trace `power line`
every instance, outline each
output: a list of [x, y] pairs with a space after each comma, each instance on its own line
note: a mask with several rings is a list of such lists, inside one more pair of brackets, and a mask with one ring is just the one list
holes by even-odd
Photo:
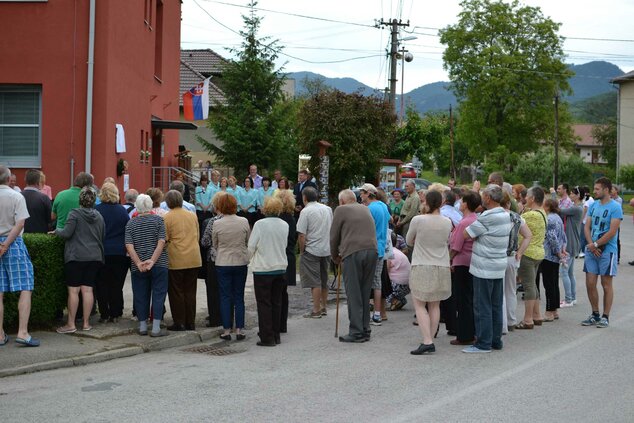
[[[273, 51], [277, 54], [285, 56], [305, 63], [314, 64], [328, 64], [341, 63], [365, 59], [373, 57], [381, 56], [383, 55], [370, 55], [366, 56], [354, 57], [345, 59], [326, 61], [313, 61], [300, 58], [281, 51], [278, 51], [265, 44], [261, 43], [260, 41], [256, 40], [255, 42], [262, 47]], [[196, 5], [208, 16], [215, 22], [232, 32], [240, 36], [242, 36], [241, 32], [236, 31], [222, 23], [215, 18], [205, 9], [199, 4], [197, 0], [193, 0]]]
[[[374, 25], [353, 22], [336, 20], [335, 19], [323, 18], [313, 16], [294, 13], [289, 12], [285, 12], [268, 9], [253, 7], [252, 10], [262, 11], [272, 13], [298, 17], [314, 20], [336, 23], [365, 27], [374, 28]], [[215, 0], [201, 0], [207, 2], [220, 4], [234, 7], [251, 9], [251, 6], [242, 5], [226, 2]]]
[[634, 39], [622, 39], [602, 38], [580, 37], [569, 37], [563, 36], [564, 38], [572, 40], [594, 41], [616, 42], [627, 42], [631, 43], [634, 42]]
[[[358, 26], [370, 28], [374, 28], [374, 25], [360, 23], [356, 22], [344, 21], [307, 15], [289, 12], [285, 12], [274, 10], [254, 7], [253, 10], [298, 17], [308, 19], [335, 23]], [[634, 43], [634, 39], [621, 39], [613, 38], [591, 37], [575, 37], [562, 35], [565, 39], [572, 40], [591, 41], [614, 42], [621, 42]], [[415, 31], [418, 29], [423, 29], [437, 31], [441, 30], [443, 28], [420, 26], [414, 26], [411, 31], [404, 30], [404, 32], [425, 36], [440, 37], [437, 33], [433, 34]], [[203, 1], [241, 8], [250, 8], [249, 6], [236, 4], [217, 0], [201, 0]], [[402, 14], [403, 10], [403, 5], [401, 0], [397, 9], [399, 14]], [[410, 9], [410, 15], [413, 5], [413, 0]]]

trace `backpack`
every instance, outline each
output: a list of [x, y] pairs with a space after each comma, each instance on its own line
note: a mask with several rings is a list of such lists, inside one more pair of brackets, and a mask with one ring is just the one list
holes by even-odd
[[519, 233], [522, 222], [520, 215], [514, 212], [510, 211], [510, 220], [512, 225], [511, 230], [509, 234], [509, 239], [507, 249], [507, 256], [509, 257], [513, 255], [518, 250], [519, 246]]

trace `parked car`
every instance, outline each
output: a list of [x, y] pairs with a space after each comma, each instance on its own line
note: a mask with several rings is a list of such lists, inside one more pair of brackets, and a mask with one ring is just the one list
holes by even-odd
[[401, 166], [401, 178], [415, 178], [418, 176], [416, 171], [414, 167], [410, 164], [406, 164]]

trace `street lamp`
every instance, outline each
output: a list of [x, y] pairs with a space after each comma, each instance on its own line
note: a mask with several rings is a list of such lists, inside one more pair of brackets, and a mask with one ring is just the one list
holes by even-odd
[[404, 119], [404, 62], [409, 62], [413, 61], [414, 56], [407, 50], [403, 46], [396, 58], [401, 58], [402, 75], [401, 82], [400, 112], [401, 123]]
[[[407, 50], [403, 46], [400, 51], [395, 54], [392, 60], [392, 66], [396, 66], [396, 60], [401, 59], [401, 66], [402, 70], [401, 81], [400, 113], [399, 112], [401, 123], [404, 119], [404, 62], [409, 62], [413, 61], [414, 56]], [[417, 39], [417, 36], [408, 36], [403, 38], [397, 39], [399, 44], [403, 42]]]

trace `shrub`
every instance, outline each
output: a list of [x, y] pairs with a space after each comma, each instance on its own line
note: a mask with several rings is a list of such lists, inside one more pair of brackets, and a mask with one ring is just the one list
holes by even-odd
[[622, 166], [619, 170], [619, 182], [623, 185], [628, 189], [634, 189], [634, 165], [628, 165]]
[[[35, 274], [34, 289], [32, 297], [32, 304], [30, 318], [30, 324], [37, 325], [50, 325], [56, 316], [57, 312], [65, 307], [67, 298], [67, 289], [64, 283], [64, 241], [57, 237], [44, 234], [24, 234], [23, 238], [30, 255]], [[17, 326], [18, 320], [18, 305], [19, 293], [4, 293], [4, 320], [7, 327]]]
[[[520, 182], [531, 186], [533, 181], [539, 181], [543, 187], [550, 187], [553, 183], [553, 172], [554, 156], [553, 152], [545, 149], [542, 149], [534, 154], [525, 156], [517, 165], [510, 180], [515, 183]], [[578, 185], [591, 185], [593, 181], [592, 174], [592, 169], [589, 164], [585, 163], [578, 155], [562, 153], [559, 157], [559, 183], [563, 182], [567, 183], [571, 186]]]

